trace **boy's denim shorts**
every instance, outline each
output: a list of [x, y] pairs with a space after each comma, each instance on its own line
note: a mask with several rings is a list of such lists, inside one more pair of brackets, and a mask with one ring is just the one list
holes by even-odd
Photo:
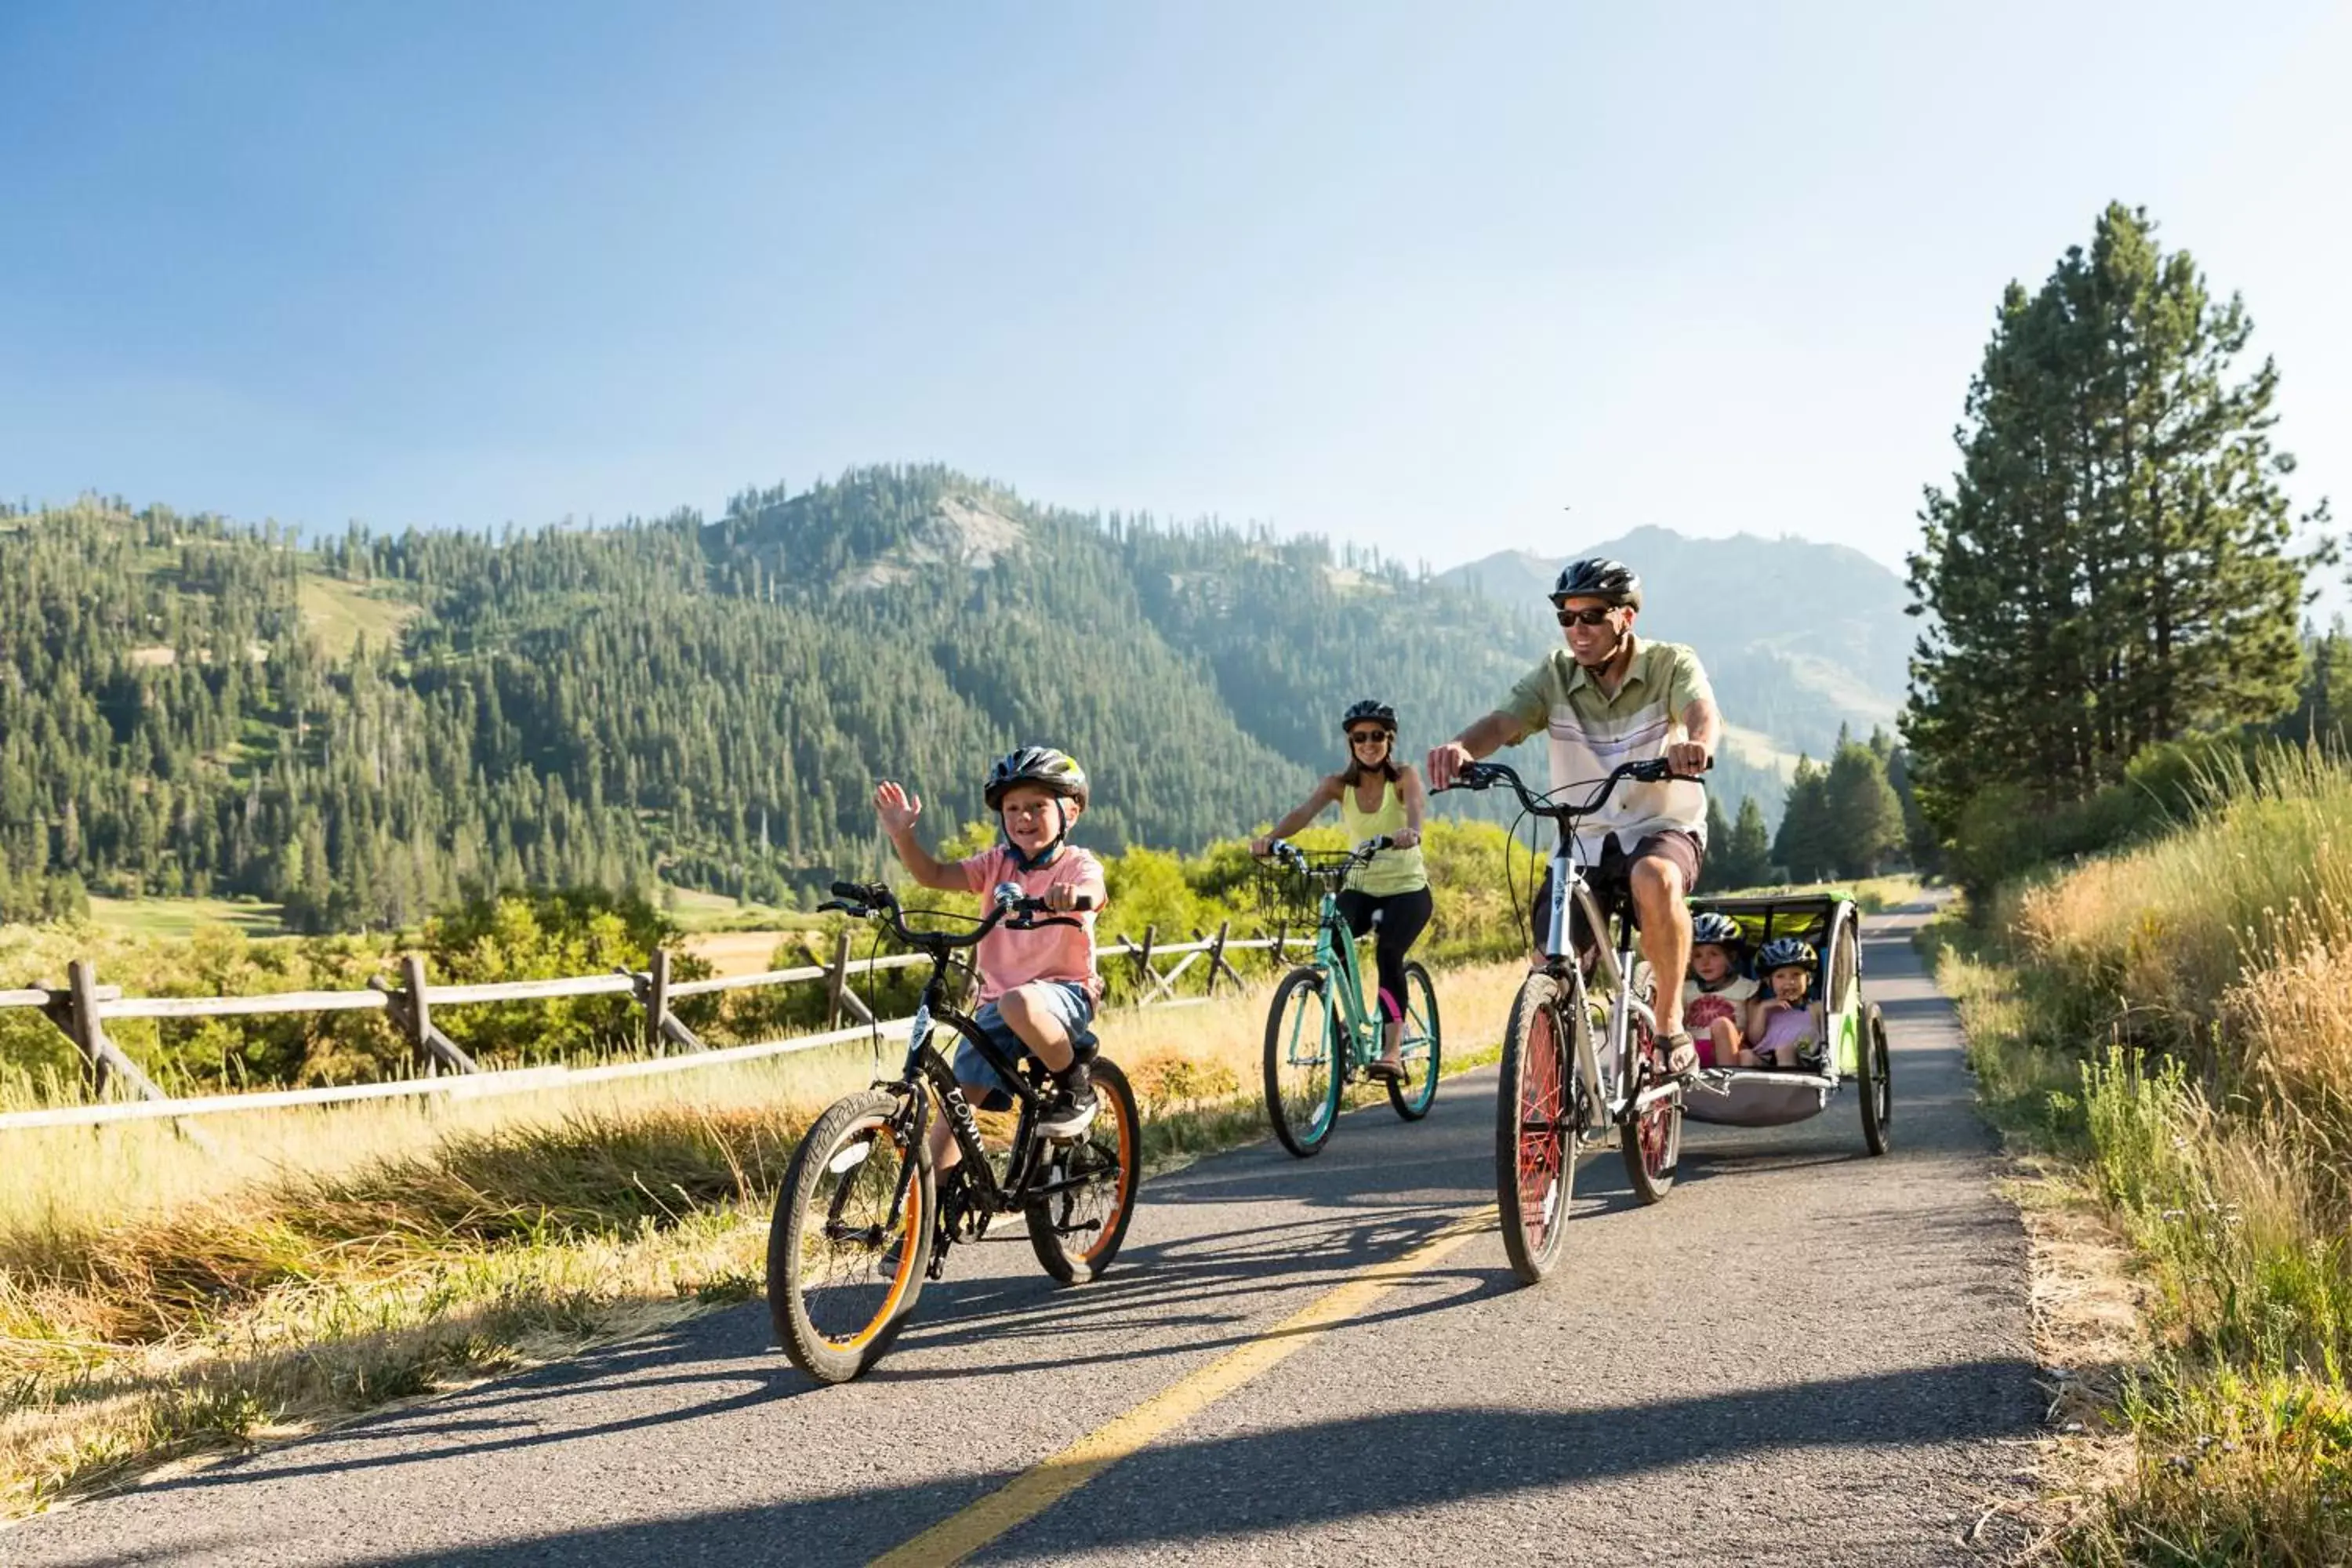
[[[960, 1037], [950, 1066], [958, 1083], [980, 1092], [975, 1102], [979, 1109], [993, 1110], [1011, 1109], [1016, 1100], [1003, 1079], [967, 1038]], [[1031, 984], [1046, 994], [1048, 1005], [1073, 1040], [1087, 1032], [1096, 1010], [1085, 988], [1074, 983], [1039, 982]], [[982, 1006], [973, 1016], [974, 1023], [1008, 1060], [1018, 1063], [1029, 1049], [1003, 1017], [995, 1002]]]

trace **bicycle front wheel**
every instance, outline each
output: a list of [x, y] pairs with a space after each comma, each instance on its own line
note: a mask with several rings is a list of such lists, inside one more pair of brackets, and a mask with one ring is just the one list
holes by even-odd
[[1314, 967], [1298, 967], [1284, 977], [1270, 1004], [1265, 1043], [1264, 1080], [1269, 1119], [1279, 1142], [1294, 1155], [1305, 1159], [1319, 1152], [1336, 1123], [1341, 1091], [1341, 1026], [1325, 974]]
[[[777, 1340], [796, 1366], [820, 1383], [839, 1384], [858, 1376], [884, 1353], [909, 1314], [924, 1285], [934, 1221], [934, 1179], [926, 1151], [911, 1146], [898, 1117], [900, 1100], [887, 1093], [873, 1089], [846, 1097], [828, 1109], [804, 1135], [789, 1167], [772, 1220], [768, 1251], [767, 1293]], [[894, 1222], [891, 1210], [902, 1184], [907, 1190]]]
[[1511, 1269], [1526, 1284], [1540, 1283], [1558, 1260], [1574, 1180], [1578, 1134], [1585, 1100], [1575, 1067], [1578, 1032], [1589, 1026], [1567, 987], [1552, 974], [1538, 973], [1528, 975], [1517, 995], [1506, 1031], [1497, 1097], [1496, 1166], [1501, 1230]]
[[1404, 965], [1405, 1013], [1398, 1048], [1405, 1076], [1388, 1080], [1387, 1089], [1391, 1106], [1399, 1116], [1410, 1121], [1424, 1118], [1433, 1105], [1442, 1065], [1439, 1016], [1433, 984], [1426, 969], [1415, 961]]
[[1039, 1159], [1035, 1184], [1048, 1189], [1046, 1196], [1025, 1205], [1025, 1217], [1034, 1252], [1047, 1273], [1065, 1284], [1084, 1283], [1100, 1276], [1117, 1256], [1131, 1216], [1139, 1176], [1140, 1122], [1133, 1093], [1122, 1071], [1113, 1063], [1097, 1058], [1089, 1072], [1100, 1107], [1083, 1137], [1070, 1144], [1050, 1146]]

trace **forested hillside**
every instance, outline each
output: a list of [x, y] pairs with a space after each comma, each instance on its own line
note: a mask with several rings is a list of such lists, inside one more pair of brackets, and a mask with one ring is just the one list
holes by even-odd
[[[349, 534], [307, 548], [278, 530], [93, 501], [0, 518], [0, 912], [16, 919], [71, 909], [85, 892], [250, 894], [285, 904], [290, 922], [311, 930], [406, 922], [471, 887], [532, 883], [646, 889], [656, 879], [759, 898], [785, 898], [875, 861], [866, 794], [875, 776], [900, 775], [923, 794], [941, 830], [979, 813], [980, 771], [1015, 740], [1050, 739], [1080, 755], [1098, 782], [1083, 839], [1189, 847], [1272, 816], [1337, 758], [1336, 713], [1368, 693], [1399, 705], [1413, 752], [1489, 707], [1553, 637], [1542, 618], [1503, 610], [1474, 590], [1321, 542], [1054, 510], [937, 467], [871, 468], [801, 493], [747, 492], [713, 522], [690, 512], [588, 532]], [[1777, 816], [1780, 781], [1730, 760], [1714, 781], [1729, 808], [1747, 792]]]

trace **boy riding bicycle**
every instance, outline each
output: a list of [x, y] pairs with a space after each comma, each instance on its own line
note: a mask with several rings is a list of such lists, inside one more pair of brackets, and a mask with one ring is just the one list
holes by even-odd
[[[1053, 1074], [1057, 1089], [1036, 1127], [1046, 1139], [1076, 1138], [1096, 1116], [1097, 1100], [1074, 1043], [1086, 1035], [1102, 994], [1095, 961], [1094, 921], [1107, 900], [1103, 868], [1094, 855], [1066, 841], [1090, 798], [1087, 776], [1070, 756], [1054, 748], [1027, 745], [996, 762], [984, 786], [984, 802], [999, 816], [1001, 842], [980, 854], [953, 863], [938, 860], [913, 836], [922, 804], [895, 780], [878, 783], [874, 797], [877, 816], [899, 859], [919, 886], [989, 897], [1005, 884], [1081, 922], [1024, 931], [998, 928], [982, 939], [976, 952], [981, 1005], [972, 1019], [1008, 1057], [1032, 1053]], [[1001, 1109], [1012, 1103], [1011, 1091], [976, 1050], [964, 1044], [952, 1062], [958, 1082], [978, 1092], [982, 1109]], [[929, 1140], [938, 1171], [952, 1169], [961, 1154], [944, 1117], [932, 1121]]]

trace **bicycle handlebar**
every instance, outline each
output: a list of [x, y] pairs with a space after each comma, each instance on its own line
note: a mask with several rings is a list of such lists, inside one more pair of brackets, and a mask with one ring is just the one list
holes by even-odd
[[1573, 820], [1597, 813], [1621, 781], [1630, 779], [1637, 783], [1687, 782], [1706, 784], [1702, 776], [1674, 773], [1664, 758], [1622, 763], [1601, 780], [1588, 799], [1576, 805], [1556, 802], [1530, 792], [1513, 769], [1503, 763], [1473, 762], [1465, 765], [1447, 789], [1482, 791], [1500, 784], [1513, 789], [1528, 814], [1546, 818], [1564, 826]]
[[1383, 835], [1362, 842], [1344, 853], [1345, 858], [1319, 867], [1309, 860], [1307, 853], [1286, 840], [1276, 839], [1269, 844], [1267, 857], [1304, 876], [1314, 877], [1343, 876], [1368, 863], [1376, 853], [1394, 847], [1391, 836]]
[[[911, 948], [942, 958], [950, 952], [976, 946], [988, 933], [1014, 916], [1007, 930], [1032, 930], [1053, 926], [1079, 926], [1083, 923], [1066, 912], [1052, 910], [1044, 900], [1019, 895], [1012, 883], [999, 884], [992, 905], [970, 933], [915, 931], [906, 925], [902, 905], [887, 885], [835, 882], [829, 888], [835, 897], [817, 905], [818, 911], [839, 910], [857, 919], [881, 918], [898, 939]], [[1095, 906], [1088, 896], [1074, 905], [1072, 912], [1089, 910]]]

